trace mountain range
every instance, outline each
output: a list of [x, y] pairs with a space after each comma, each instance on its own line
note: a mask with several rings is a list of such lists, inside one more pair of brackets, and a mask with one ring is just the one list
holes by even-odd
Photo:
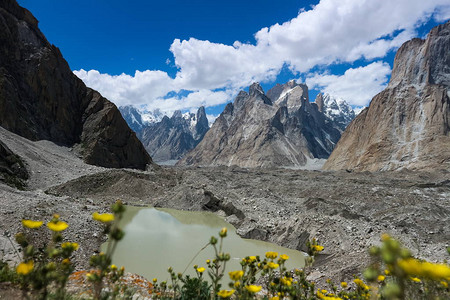
[[265, 94], [259, 83], [252, 84], [249, 88], [249, 92], [242, 91], [238, 94], [233, 103], [229, 103], [221, 114], [216, 120], [199, 145], [179, 161], [177, 165], [189, 165], [212, 166], [219, 165], [247, 167], [301, 167], [316, 159], [327, 159], [341, 135], [341, 127], [324, 113], [325, 103], [321, 105], [322, 111], [319, 110], [319, 104], [309, 102], [308, 87], [303, 84], [299, 84], [294, 81], [290, 81], [284, 84], [277, 84]]
[[[29, 11], [21, 7], [13, 0], [3, 0], [0, 7], [0, 126], [32, 141], [48, 140], [60, 145], [71, 147], [88, 163], [106, 167], [144, 169], [153, 162], [147, 151], [159, 161], [179, 160], [178, 165], [261, 167], [300, 167], [329, 158], [323, 169], [332, 170], [380, 171], [384, 170], [449, 168], [450, 158], [450, 102], [449, 98], [450, 72], [450, 23], [439, 25], [432, 30], [425, 40], [415, 38], [401, 46], [396, 55], [390, 81], [386, 89], [374, 97], [369, 106], [355, 118], [355, 112], [343, 99], [327, 94], [319, 94], [313, 103], [309, 101], [308, 86], [294, 81], [276, 85], [265, 93], [259, 83], [252, 84], [247, 92], [241, 91], [232, 103], [228, 103], [210, 129], [204, 107], [199, 108], [196, 114], [177, 111], [170, 118], [157, 110], [141, 112], [130, 106], [118, 108], [99, 93], [87, 87], [73, 74], [58, 48], [48, 42], [38, 27], [38, 22]], [[22, 167], [6, 144], [0, 144], [2, 174], [19, 173], [25, 178]]]
[[[293, 80], [283, 84], [277, 84], [265, 94], [260, 85], [256, 83], [249, 88], [249, 94], [242, 92], [236, 98], [234, 113], [242, 115], [234, 120], [234, 130], [241, 131], [243, 135], [251, 134], [248, 130], [265, 131], [267, 126], [272, 126], [273, 144], [278, 144], [274, 149], [265, 149], [272, 152], [272, 157], [267, 157], [262, 166], [272, 166], [279, 163], [277, 151], [281, 150], [280, 154], [291, 159], [284, 161], [283, 166], [299, 167], [305, 165], [307, 161], [315, 158], [326, 159], [329, 155], [344, 129], [354, 117], [355, 113], [345, 100], [326, 94], [319, 94], [314, 104], [309, 104], [308, 87], [303, 84], [298, 84]], [[147, 150], [156, 162], [162, 162], [181, 159], [190, 151], [197, 152], [195, 148], [202, 140], [209, 128], [205, 112], [203, 106], [198, 110], [197, 114], [176, 112], [170, 118], [166, 116], [155, 122], [145, 122], [143, 116], [155, 114], [143, 112], [132, 106], [118, 107], [131, 129], [135, 131]], [[223, 113], [223, 117], [217, 119], [213, 126], [218, 134], [233, 135], [240, 134], [236, 132], [223, 133], [222, 118], [231, 118], [227, 115], [232, 106], [227, 106]], [[245, 102], [252, 103], [260, 103], [252, 101], [260, 99], [266, 106], [240, 105]], [[240, 151], [247, 152], [248, 148], [242, 149], [233, 154], [235, 161]], [[295, 144], [308, 148], [308, 150], [297, 149]], [[214, 141], [208, 140], [204, 144], [216, 145]], [[191, 164], [190, 157], [188, 162], [184, 160], [179, 164]], [[269, 124], [265, 122], [270, 117], [275, 117]], [[222, 149], [211, 149], [210, 152], [218, 152]], [[235, 112], [235, 107], [246, 112]], [[229, 165], [223, 161], [228, 158], [222, 158], [221, 164]], [[286, 108], [280, 111], [277, 116], [277, 110], [282, 107]], [[253, 148], [257, 152], [260, 144]], [[301, 124], [308, 121], [312, 124]], [[247, 101], [246, 96], [253, 100]], [[258, 162], [253, 166], [260, 166]], [[208, 162], [208, 165], [216, 163]], [[225, 152], [220, 155], [225, 156]]]
[[203, 106], [198, 109], [196, 114], [187, 112], [183, 113], [179, 110], [175, 111], [171, 117], [162, 114], [159, 110], [142, 112], [132, 105], [118, 107], [124, 118], [132, 129], [134, 130], [148, 152], [156, 162], [165, 164], [178, 160], [195, 147], [203, 138], [205, 134], [209, 129], [208, 120]]

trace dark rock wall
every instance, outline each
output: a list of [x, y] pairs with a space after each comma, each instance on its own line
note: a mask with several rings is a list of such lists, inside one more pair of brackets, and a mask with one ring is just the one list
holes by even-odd
[[[124, 121], [115, 106], [97, 93], [90, 90], [73, 74], [58, 48], [48, 42], [37, 26], [37, 20], [26, 9], [19, 7], [15, 0], [2, 0], [0, 4], [0, 126], [10, 131], [32, 140], [49, 140], [58, 144], [70, 146], [79, 143], [84, 143], [84, 157], [87, 163], [108, 167], [130, 167], [143, 169], [152, 160]], [[102, 135], [91, 129], [102, 130]], [[99, 112], [106, 115], [100, 117]]]

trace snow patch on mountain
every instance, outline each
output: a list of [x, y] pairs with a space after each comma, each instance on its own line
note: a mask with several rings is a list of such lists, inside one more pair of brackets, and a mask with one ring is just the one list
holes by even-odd
[[168, 114], [162, 113], [160, 109], [151, 110], [147, 109], [143, 109], [141, 110], [137, 110], [140, 112], [142, 120], [148, 124], [145, 125], [147, 125], [159, 122], [161, 121], [163, 117], [167, 115]]
[[356, 114], [352, 107], [342, 98], [338, 97], [326, 93], [322, 95], [323, 103], [322, 112], [329, 118], [333, 121], [338, 124], [341, 130], [345, 130], [349, 123], [355, 118]]

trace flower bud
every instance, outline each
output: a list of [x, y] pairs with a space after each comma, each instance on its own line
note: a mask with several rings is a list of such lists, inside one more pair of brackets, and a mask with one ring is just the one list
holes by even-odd
[[219, 235], [222, 239], [223, 238], [227, 236], [227, 228], [225, 227], [223, 227], [219, 233]]

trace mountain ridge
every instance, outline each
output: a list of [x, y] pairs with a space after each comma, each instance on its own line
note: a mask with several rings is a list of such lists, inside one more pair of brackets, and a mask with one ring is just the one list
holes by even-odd
[[148, 122], [143, 120], [141, 111], [132, 106], [120, 107], [121, 112], [130, 127], [134, 128], [138, 138], [139, 138], [148, 152], [156, 162], [176, 161], [182, 157], [199, 143], [209, 128], [208, 120], [206, 116], [205, 108], [202, 106], [198, 109], [196, 114], [187, 112], [183, 113], [179, 110], [175, 111], [171, 117], [163, 116], [160, 121], [154, 122]]
[[259, 83], [253, 83], [249, 88], [249, 92], [241, 91], [236, 97], [233, 103], [227, 104], [223, 112], [216, 120], [199, 145], [178, 162], [178, 165], [191, 165], [210, 166], [221, 165], [245, 167], [301, 167], [316, 159], [324, 159], [328, 157], [340, 136], [340, 131], [335, 123], [319, 111], [316, 103], [309, 103], [308, 86], [290, 81], [282, 85], [277, 84], [265, 94]]
[[413, 39], [403, 44], [397, 52], [390, 81], [386, 89], [375, 96], [372, 100], [369, 107], [360, 113], [347, 128], [332, 154], [324, 166], [324, 170], [333, 170], [348, 169], [359, 171], [400, 170], [404, 168], [418, 170], [429, 170], [437, 168], [450, 169], [450, 104], [450, 22], [436, 26], [432, 29], [425, 40]]

